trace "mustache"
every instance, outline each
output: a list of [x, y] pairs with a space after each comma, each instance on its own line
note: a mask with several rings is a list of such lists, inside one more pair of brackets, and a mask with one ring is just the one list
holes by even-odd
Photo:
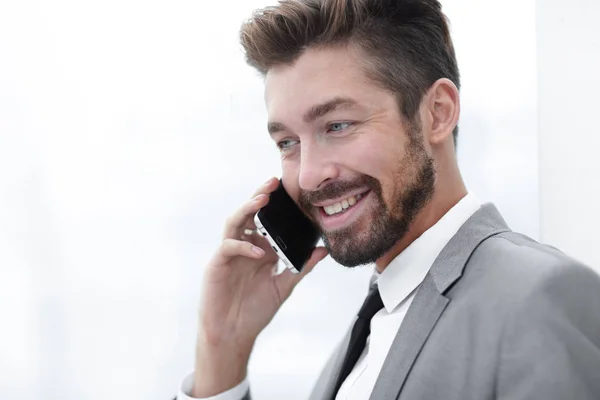
[[320, 202], [339, 197], [348, 192], [353, 190], [365, 188], [378, 190], [380, 187], [379, 181], [372, 177], [367, 175], [363, 175], [356, 179], [343, 181], [336, 181], [329, 184], [317, 191], [306, 191], [302, 190], [300, 193], [298, 202], [303, 209], [308, 210], [313, 208], [312, 203]]

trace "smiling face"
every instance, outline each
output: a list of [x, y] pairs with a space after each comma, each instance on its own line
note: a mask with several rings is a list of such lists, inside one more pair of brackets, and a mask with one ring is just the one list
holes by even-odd
[[409, 230], [414, 219], [433, 195], [436, 175], [433, 160], [427, 152], [419, 123], [411, 123], [402, 118], [396, 97], [375, 84], [366, 77], [354, 53], [345, 46], [331, 49], [308, 50], [292, 65], [280, 66], [270, 69], [266, 77], [266, 98], [270, 134], [280, 149], [282, 160], [282, 180], [287, 191], [301, 207], [321, 228], [325, 243], [332, 257], [342, 265], [353, 266], [374, 262], [391, 249]]

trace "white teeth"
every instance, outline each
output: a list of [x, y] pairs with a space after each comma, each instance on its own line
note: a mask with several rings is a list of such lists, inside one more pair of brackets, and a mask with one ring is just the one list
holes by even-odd
[[324, 207], [324, 210], [327, 215], [331, 215], [339, 213], [355, 205], [363, 196], [361, 194], [349, 197], [348, 199], [345, 199], [340, 202]]

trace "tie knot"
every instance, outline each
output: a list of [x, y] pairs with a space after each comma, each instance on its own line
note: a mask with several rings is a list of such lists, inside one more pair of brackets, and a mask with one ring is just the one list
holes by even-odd
[[369, 321], [377, 312], [383, 308], [383, 302], [377, 285], [373, 285], [375, 286], [371, 289], [358, 313], [358, 317], [365, 320]]

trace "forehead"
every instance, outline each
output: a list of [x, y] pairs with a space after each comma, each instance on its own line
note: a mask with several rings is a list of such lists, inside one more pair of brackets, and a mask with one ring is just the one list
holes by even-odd
[[267, 73], [265, 83], [265, 100], [269, 119], [288, 120], [303, 112], [314, 105], [328, 101], [335, 97], [350, 98], [365, 106], [372, 104], [380, 104], [382, 95], [391, 97], [387, 92], [372, 83], [366, 76], [355, 54], [346, 47], [338, 47], [329, 49], [310, 49], [303, 53], [294, 64], [274, 67]]

